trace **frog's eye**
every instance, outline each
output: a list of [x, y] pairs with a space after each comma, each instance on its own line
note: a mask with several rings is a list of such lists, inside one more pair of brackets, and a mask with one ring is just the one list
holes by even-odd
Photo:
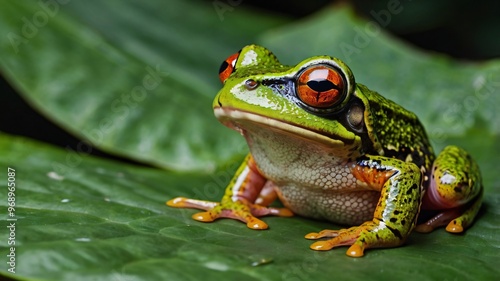
[[316, 108], [328, 108], [339, 103], [344, 99], [345, 93], [343, 76], [335, 69], [326, 65], [314, 65], [301, 72], [298, 77], [297, 86], [297, 94], [301, 101], [307, 105]]
[[234, 72], [237, 59], [238, 59], [240, 52], [239, 52], [232, 55], [225, 60], [221, 65], [219, 71], [219, 77], [222, 83], [224, 83], [227, 78]]

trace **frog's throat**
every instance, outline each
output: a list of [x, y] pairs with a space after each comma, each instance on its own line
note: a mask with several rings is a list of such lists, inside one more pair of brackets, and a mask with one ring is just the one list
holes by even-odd
[[300, 137], [332, 148], [339, 147], [344, 147], [346, 143], [335, 136], [327, 136], [315, 131], [296, 125], [253, 113], [232, 108], [224, 107], [214, 107], [214, 114], [219, 121], [226, 126], [243, 134], [245, 129], [238, 124], [248, 122], [267, 128], [285, 133], [291, 136]]

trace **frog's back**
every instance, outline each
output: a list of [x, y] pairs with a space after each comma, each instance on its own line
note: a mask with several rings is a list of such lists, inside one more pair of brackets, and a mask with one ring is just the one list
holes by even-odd
[[415, 114], [409, 111], [392, 101], [382, 96], [376, 92], [369, 90], [366, 86], [358, 84], [358, 89], [362, 91], [356, 94], [363, 102], [368, 111], [366, 125], [369, 135], [373, 143], [373, 147], [376, 152], [385, 156], [397, 158], [401, 160], [414, 163], [421, 168], [424, 167], [425, 171], [429, 171], [435, 156], [432, 148], [428, 139], [424, 128]]

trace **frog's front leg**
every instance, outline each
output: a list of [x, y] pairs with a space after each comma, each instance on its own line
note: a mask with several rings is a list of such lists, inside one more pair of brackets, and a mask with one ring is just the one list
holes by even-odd
[[305, 236], [309, 239], [316, 239], [324, 237], [335, 237], [331, 239], [316, 242], [311, 245], [311, 249], [318, 250], [328, 250], [334, 247], [351, 245], [346, 254], [353, 257], [359, 257], [364, 255], [364, 250], [368, 248], [383, 247], [393, 247], [401, 245], [406, 239], [415, 225], [419, 210], [421, 199], [421, 184], [422, 174], [420, 170], [415, 164], [380, 156], [365, 156], [353, 166], [352, 173], [360, 186], [380, 192], [380, 198], [376, 207], [372, 221], [368, 221], [359, 226], [338, 230], [325, 230], [318, 233], [311, 233]]
[[[268, 215], [285, 216], [293, 216], [292, 212], [285, 208], [274, 208], [261, 205], [255, 203], [267, 181], [259, 172], [250, 153], [245, 159], [230, 182], [220, 203], [186, 198], [180, 197], [169, 200], [166, 204], [171, 207], [186, 208], [192, 208], [205, 210], [205, 212], [196, 213], [191, 218], [203, 222], [211, 222], [219, 218], [230, 218], [239, 220], [245, 222], [249, 228], [256, 229], [267, 229], [268, 225], [256, 217]], [[266, 197], [270, 198], [273, 195], [265, 194], [264, 198], [260, 198], [259, 203], [268, 201]]]
[[422, 209], [429, 210], [438, 210], [437, 214], [426, 222], [417, 226], [416, 231], [421, 232], [429, 232], [438, 227], [447, 225], [446, 230], [452, 233], [461, 233], [472, 223], [480, 208], [482, 200], [482, 187], [481, 178], [478, 165], [470, 156], [466, 151], [456, 146], [447, 146], [438, 156], [434, 163], [432, 170], [431, 181], [423, 200]]

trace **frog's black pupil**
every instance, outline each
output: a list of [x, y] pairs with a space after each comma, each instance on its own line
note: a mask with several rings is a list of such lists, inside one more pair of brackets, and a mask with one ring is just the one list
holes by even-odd
[[339, 89], [334, 83], [328, 80], [320, 80], [322, 81], [310, 80], [312, 81], [308, 81], [307, 84], [311, 89], [317, 92], [323, 92], [328, 91], [334, 89]]
[[223, 62], [220, 67], [219, 71], [219, 75], [220, 74], [226, 70], [229, 65], [227, 62], [228, 61], [223, 61]]

